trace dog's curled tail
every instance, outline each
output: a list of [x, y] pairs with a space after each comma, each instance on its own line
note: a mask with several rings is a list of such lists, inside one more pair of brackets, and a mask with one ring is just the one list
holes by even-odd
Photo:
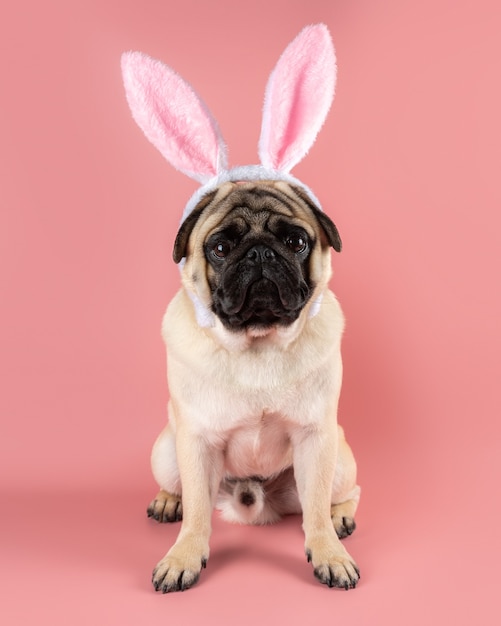
[[300, 507], [295, 486], [290, 479], [288, 471], [270, 479], [254, 476], [242, 479], [226, 478], [222, 481], [217, 504], [217, 508], [221, 511], [222, 518], [233, 523], [260, 525], [275, 523], [285, 514], [300, 513]]

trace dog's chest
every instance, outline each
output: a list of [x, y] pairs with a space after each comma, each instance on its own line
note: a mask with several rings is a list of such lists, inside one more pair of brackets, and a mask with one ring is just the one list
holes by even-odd
[[228, 437], [225, 448], [225, 470], [227, 474], [237, 477], [245, 477], [255, 475], [267, 477], [279, 472], [292, 463], [292, 456], [290, 442], [285, 422], [277, 414], [264, 412], [260, 418], [245, 424], [234, 430]]

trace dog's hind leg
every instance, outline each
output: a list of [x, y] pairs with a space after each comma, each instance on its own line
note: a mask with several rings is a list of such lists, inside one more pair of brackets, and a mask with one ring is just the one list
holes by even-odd
[[152, 518], [161, 523], [168, 522], [182, 521], [182, 503], [181, 496], [172, 494], [162, 489], [158, 493], [148, 506], [147, 511], [148, 517]]
[[360, 492], [360, 488], [356, 486], [353, 491], [353, 497], [341, 503], [331, 505], [331, 517], [337, 536], [342, 539], [352, 534], [356, 527], [355, 518], [354, 520], [355, 514], [358, 504]]
[[173, 522], [182, 520], [181, 484], [177, 462], [174, 431], [169, 423], [160, 434], [154, 444], [151, 456], [151, 464], [153, 475], [161, 489], [147, 507], [147, 516], [159, 522]]
[[356, 463], [352, 451], [345, 438], [343, 429], [338, 425], [338, 452], [335, 475], [333, 485], [331, 503], [331, 517], [336, 533], [340, 539], [352, 534], [356, 528], [355, 519], [355, 514], [360, 498], [360, 487], [356, 484], [357, 472]]

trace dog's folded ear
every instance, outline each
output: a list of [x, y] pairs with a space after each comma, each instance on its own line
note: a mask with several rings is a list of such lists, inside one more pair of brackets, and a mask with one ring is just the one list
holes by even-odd
[[326, 236], [329, 244], [337, 253], [341, 252], [342, 248], [342, 242], [337, 228], [333, 221], [322, 211], [313, 205], [312, 204], [312, 209]]
[[301, 188], [297, 186], [292, 186], [293, 191], [306, 203], [316, 218], [322, 229], [326, 237], [327, 243], [337, 252], [341, 252], [342, 248], [342, 242], [337, 228], [333, 221], [320, 209], [314, 204], [306, 192]]
[[202, 198], [182, 223], [175, 240], [173, 251], [173, 259], [176, 264], [180, 263], [183, 258], [187, 256], [187, 247], [190, 235], [203, 212], [211, 203], [218, 191], [216, 190], [203, 196]]

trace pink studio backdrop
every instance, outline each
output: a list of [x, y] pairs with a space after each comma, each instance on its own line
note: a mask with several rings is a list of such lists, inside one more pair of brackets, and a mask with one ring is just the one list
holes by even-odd
[[[361, 625], [500, 624], [499, 587], [500, 370], [501, 110], [501, 10], [496, 0], [363, 0], [348, 2], [325, 0], [184, 1], [156, 0], [24, 0], [4, 4], [0, 12], [0, 227], [1, 345], [0, 530], [1, 620], [3, 624], [138, 624], [177, 620], [214, 624], [303, 623], [318, 619]], [[144, 138], [129, 115], [121, 82], [119, 60], [122, 50], [139, 49], [170, 64], [196, 87], [220, 121], [233, 164], [255, 162], [264, 85], [279, 53], [305, 24], [326, 21], [337, 48], [339, 73], [336, 101], [316, 144], [295, 173], [312, 187], [341, 231], [345, 251], [335, 258], [333, 285], [348, 318], [344, 346], [345, 376], [340, 415], [358, 460], [362, 495], [357, 531], [346, 543], [363, 571], [360, 586], [348, 594], [317, 585], [303, 556], [300, 520], [293, 517], [269, 529], [229, 526], [215, 515], [211, 560], [197, 587], [185, 594], [162, 596], [152, 592], [150, 570], [174, 540], [178, 527], [160, 527], [145, 519], [145, 506], [156, 489], [149, 471], [149, 449], [164, 422], [167, 397], [164, 350], [159, 333], [162, 312], [180, 282], [170, 254], [183, 205], [196, 186], [173, 170]]]

